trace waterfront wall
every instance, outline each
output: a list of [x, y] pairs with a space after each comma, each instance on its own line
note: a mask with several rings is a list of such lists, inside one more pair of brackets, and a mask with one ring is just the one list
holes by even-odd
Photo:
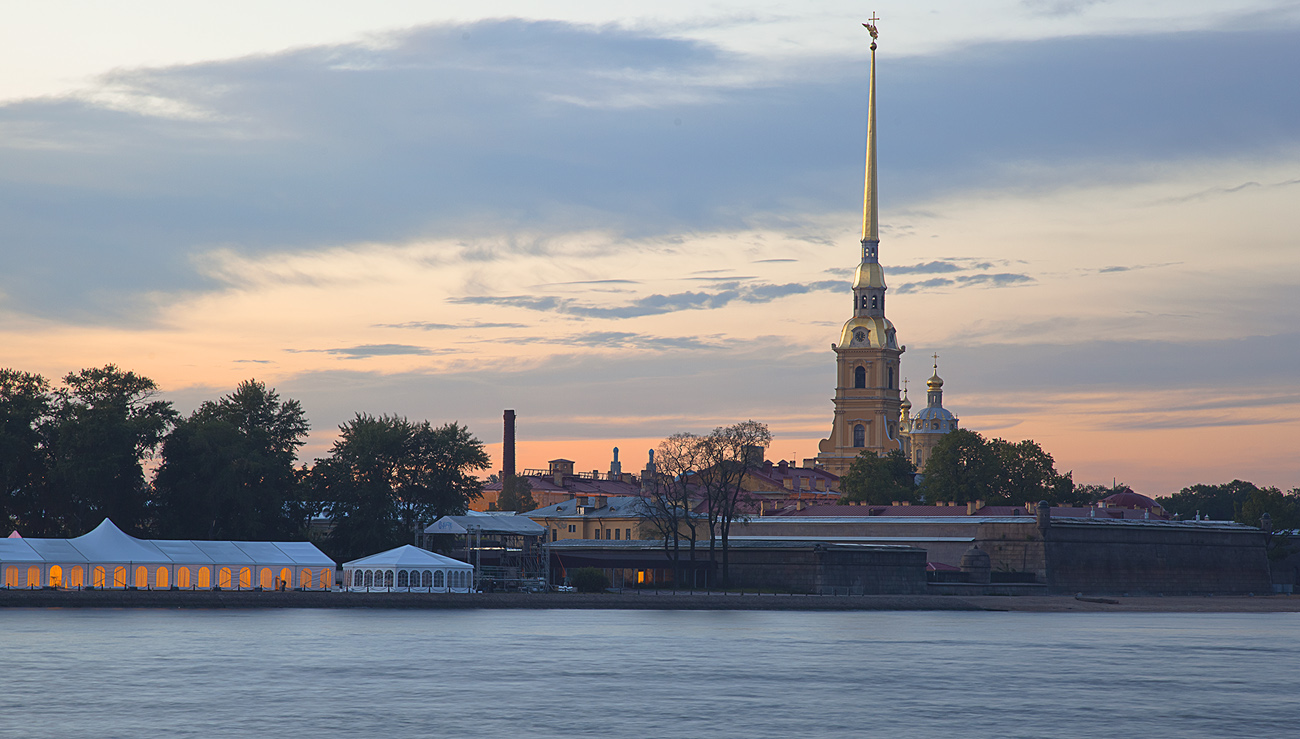
[[827, 545], [818, 545], [809, 547], [760, 549], [735, 548], [731, 552], [730, 587], [774, 590], [791, 593], [860, 595], [881, 594], [917, 594], [926, 592], [926, 554], [924, 550], [912, 548], [873, 548]]

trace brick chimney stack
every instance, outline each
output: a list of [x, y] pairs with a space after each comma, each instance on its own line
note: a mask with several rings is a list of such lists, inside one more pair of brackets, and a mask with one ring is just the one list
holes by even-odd
[[515, 410], [504, 410], [503, 465], [501, 478], [503, 482], [514, 477], [516, 469], [515, 446], [516, 441], [515, 424]]

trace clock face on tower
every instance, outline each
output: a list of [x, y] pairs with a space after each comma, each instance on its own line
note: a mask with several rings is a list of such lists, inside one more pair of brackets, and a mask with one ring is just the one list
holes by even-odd
[[859, 329], [855, 332], [854, 336], [856, 341], [861, 342], [866, 341], [867, 335], [865, 331]]

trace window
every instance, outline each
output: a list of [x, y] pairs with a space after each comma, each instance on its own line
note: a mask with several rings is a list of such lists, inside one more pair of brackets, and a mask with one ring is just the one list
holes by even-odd
[[211, 574], [209, 568], [205, 567], [200, 567], [198, 570], [197, 583], [197, 587], [206, 589], [210, 587], [211, 579]]
[[598, 540], [602, 538], [602, 531], [598, 528], [596, 528], [594, 534], [594, 538]]
[[127, 572], [125, 567], [118, 566], [114, 569], [113, 576], [113, 587], [118, 588], [125, 588], [127, 584]]
[[551, 542], [557, 541], [558, 537], [558, 529], [551, 529]]
[[218, 573], [218, 587], [225, 588], [231, 587], [231, 572], [229, 568], [221, 568]]
[[155, 583], [156, 587], [163, 588], [169, 587], [169, 575], [168, 570], [164, 567], [157, 567], [155, 574]]
[[871, 298], [871, 309], [875, 309], [878, 308], [878, 296], [873, 295]]
[[249, 588], [252, 584], [252, 577], [251, 568], [245, 567], [240, 569], [239, 578], [239, 586], [242, 588]]
[[352, 585], [355, 587], [361, 587], [363, 584], [363, 578], [364, 576], [363, 571], [357, 570], [353, 571]]
[[52, 565], [49, 571], [49, 584], [53, 587], [62, 587], [63, 583], [62, 568], [58, 565]]
[[894, 380], [894, 368], [890, 366], [887, 370], [887, 388], [893, 389], [895, 387]]
[[301, 572], [300, 579], [300, 587], [305, 589], [312, 587], [312, 571], [309, 569], [305, 569]]
[[397, 587], [409, 587], [409, 576], [408, 571], [404, 570], [398, 572], [397, 583]]
[[862, 424], [858, 424], [854, 426], [853, 433], [853, 447], [858, 448], [865, 447], [865, 426]]
[[78, 588], [83, 586], [83, 569], [79, 566], [73, 566], [69, 568], [68, 575], [68, 587], [73, 587]]
[[364, 575], [364, 587], [371, 587], [373, 584], [373, 571], [367, 570]]
[[148, 568], [142, 565], [137, 567], [135, 573], [135, 587], [140, 588], [148, 588]]
[[632, 531], [631, 527], [626, 529], [626, 534], [625, 539], [630, 540], [632, 539]]
[[570, 524], [568, 527], [568, 532], [571, 533], [576, 533], [576, 525]]
[[444, 572], [440, 570], [434, 572], [433, 581], [433, 587], [438, 588], [444, 587]]
[[432, 583], [432, 572], [427, 570], [422, 572], [422, 582], [421, 586], [425, 588], [431, 587]]
[[27, 582], [27, 587], [39, 587], [41, 583], [41, 571], [39, 566], [32, 565], [28, 567]]
[[866, 371], [864, 366], [857, 366], [854, 371], [854, 388], [866, 388]]
[[92, 582], [94, 587], [101, 588], [105, 587], [106, 581], [106, 577], [105, 568], [101, 567], [95, 567], [93, 571]]
[[[279, 579], [280, 581], [279, 587], [287, 588], [292, 586], [292, 572], [290, 568], [282, 568]], [[360, 574], [358, 570], [358, 576]]]
[[618, 528], [613, 530], [614, 534], [614, 539], [619, 541], [621, 532]]
[[868, 304], [867, 300], [867, 296], [865, 294], [861, 296], [860, 306], [862, 309], [866, 309]]
[[384, 575], [384, 583], [385, 587], [393, 587], [393, 581], [394, 575], [393, 571], [386, 571]]

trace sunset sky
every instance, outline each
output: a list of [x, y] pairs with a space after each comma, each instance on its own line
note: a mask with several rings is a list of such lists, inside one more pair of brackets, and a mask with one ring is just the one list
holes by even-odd
[[831, 427], [835, 340], [851, 309], [849, 282], [858, 259], [869, 39], [859, 23], [878, 12], [881, 254], [913, 402], [919, 403], [937, 351], [947, 407], [984, 435], [1039, 441], [1079, 483], [1122, 481], [1151, 496], [1235, 478], [1290, 488], [1300, 484], [1300, 3], [1072, 0], [861, 2], [134, 2], [15, 3], [0, 30], [0, 365], [57, 376], [110, 362], [153, 378], [183, 412], [254, 377], [301, 401], [315, 430], [303, 457], [322, 456], [340, 424], [359, 411], [463, 423], [499, 453], [502, 408], [518, 411], [521, 468], [563, 455], [585, 470], [606, 469], [615, 444], [630, 471], [662, 436], [753, 418], [773, 427], [772, 458], [808, 458]]

